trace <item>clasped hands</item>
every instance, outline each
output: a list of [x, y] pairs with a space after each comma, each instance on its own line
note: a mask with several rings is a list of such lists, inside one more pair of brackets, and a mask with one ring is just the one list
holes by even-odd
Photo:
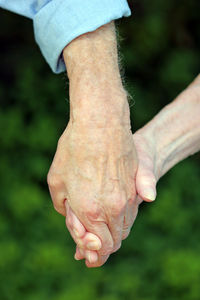
[[70, 120], [58, 143], [56, 153], [49, 171], [47, 179], [51, 196], [55, 209], [66, 218], [66, 225], [77, 246], [75, 256], [77, 260], [86, 258], [86, 267], [97, 267], [103, 265], [111, 254], [119, 249], [122, 241], [128, 237], [130, 230], [137, 215], [139, 205], [143, 201], [152, 202], [156, 197], [156, 184], [159, 179], [163, 175], [178, 162], [199, 150], [199, 141], [200, 131], [199, 122], [200, 102], [199, 77], [169, 105], [159, 112], [149, 123], [132, 135], [130, 123], [130, 114], [126, 91], [123, 87], [118, 64], [117, 45], [114, 24], [110, 23], [92, 32], [79, 37], [67, 46], [63, 52], [70, 85]]
[[101, 266], [108, 259], [109, 255], [120, 248], [122, 240], [128, 236], [132, 225], [137, 215], [138, 207], [142, 200], [149, 201], [154, 200], [156, 195], [155, 188], [156, 179], [154, 175], [153, 152], [150, 148], [153, 144], [147, 140], [142, 132], [133, 137], [130, 124], [130, 114], [127, 94], [123, 87], [118, 64], [117, 44], [114, 23], [112, 22], [92, 32], [84, 35], [72, 41], [63, 51], [63, 55], [70, 84], [70, 120], [58, 143], [57, 150], [47, 177], [50, 193], [55, 209], [66, 217], [66, 225], [72, 237], [77, 245], [75, 259], [81, 259], [85, 258], [87, 267], [94, 267]]
[[66, 225], [72, 237], [77, 245], [76, 250], [75, 258], [79, 260], [85, 258], [87, 267], [95, 267], [100, 266], [105, 263], [111, 253], [115, 252], [120, 248], [122, 240], [127, 238], [137, 214], [139, 205], [143, 200], [150, 201], [155, 199], [155, 185], [156, 181], [154, 175], [150, 147], [144, 136], [138, 133], [133, 136], [130, 129], [127, 125], [117, 125], [106, 128], [95, 127], [70, 121], [66, 129], [59, 140], [57, 150], [51, 167], [48, 176], [48, 182], [51, 195], [55, 209], [66, 217]]
[[[86, 258], [86, 267], [97, 267], [103, 265], [111, 254], [120, 248], [122, 240], [128, 237], [130, 230], [137, 215], [139, 205], [143, 200], [149, 202], [154, 200], [156, 196], [156, 184], [159, 179], [178, 162], [190, 155], [200, 150], [199, 140], [200, 134], [199, 123], [200, 101], [200, 75], [171, 103], [159, 112], [149, 123], [132, 135], [128, 118], [128, 103], [123, 101], [120, 123], [111, 114], [109, 120], [104, 116], [100, 122], [87, 122], [88, 116], [84, 118], [84, 110], [89, 111], [87, 103], [81, 106], [82, 118], [76, 109], [76, 116], [72, 114], [67, 127], [59, 140], [57, 150], [52, 164], [48, 174], [48, 184], [55, 209], [65, 216], [68, 230], [77, 245], [75, 256], [77, 260]], [[108, 106], [106, 101], [103, 106], [106, 111]], [[101, 111], [100, 106], [97, 114]]]

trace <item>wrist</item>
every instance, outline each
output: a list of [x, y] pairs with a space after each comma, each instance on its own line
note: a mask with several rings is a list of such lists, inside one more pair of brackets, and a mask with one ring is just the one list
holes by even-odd
[[94, 72], [88, 72], [83, 71], [76, 79], [70, 80], [70, 117], [73, 122], [85, 123], [90, 122], [94, 125], [105, 126], [117, 122], [123, 124], [130, 124], [130, 113], [129, 106], [127, 98], [127, 94], [123, 87], [121, 83], [117, 83], [114, 79], [114, 74], [112, 78], [108, 78], [107, 74], [103, 73], [100, 73], [96, 76], [92, 76]]
[[161, 177], [177, 163], [200, 150], [200, 146], [199, 142], [200, 136], [199, 118], [200, 106], [200, 85], [195, 82], [192, 84], [185, 90], [172, 102], [162, 109], [146, 126], [142, 128], [147, 140], [150, 141], [151, 148], [154, 154], [155, 172], [157, 179]]
[[99, 28], [95, 31], [83, 35], [74, 40], [65, 48], [63, 52], [69, 78], [70, 92], [70, 117], [73, 122], [77, 122], [84, 125], [89, 123], [93, 126], [102, 127], [113, 126], [116, 124], [125, 124], [130, 126], [130, 118], [129, 107], [127, 99], [127, 94], [123, 87], [118, 64], [117, 44], [114, 23], [112, 22]]
[[98, 28], [97, 30], [83, 34], [84, 35], [79, 36], [66, 46], [63, 51], [63, 55], [66, 66], [69, 79], [72, 80], [74, 76], [81, 73], [86, 71], [88, 69], [89, 71], [93, 70], [97, 73], [99, 68], [104, 72], [108, 72], [108, 77], [110, 74], [110, 70], [114, 70], [119, 72], [118, 63], [118, 57], [116, 35], [114, 21]]
[[153, 163], [154, 174], [157, 181], [170, 169], [170, 162], [173, 155], [173, 143], [176, 139], [176, 135], [173, 136], [173, 130], [169, 135], [169, 128], [168, 123], [171, 121], [170, 118], [174, 119], [173, 118], [173, 113], [171, 110], [170, 106], [167, 106], [161, 110], [151, 121], [147, 123], [144, 127], [137, 131], [137, 134], [141, 135], [144, 139], [146, 144], [146, 148], [148, 149], [151, 160]]
[[128, 101], [125, 93], [121, 94], [117, 89], [115, 91], [105, 87], [91, 91], [91, 90], [84, 87], [83, 89], [77, 89], [74, 94], [70, 96], [70, 118], [71, 122], [80, 126], [87, 127], [93, 127], [106, 128], [118, 126], [126, 126], [131, 127], [130, 120], [130, 113]]

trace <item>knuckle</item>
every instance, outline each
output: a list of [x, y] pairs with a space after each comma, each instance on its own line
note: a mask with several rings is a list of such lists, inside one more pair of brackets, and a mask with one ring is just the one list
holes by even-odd
[[60, 209], [57, 205], [53, 203], [53, 204], [55, 211], [58, 211], [56, 212], [60, 213]]
[[121, 247], [121, 241], [118, 245], [113, 248], [112, 253], [117, 252]]
[[98, 220], [101, 215], [101, 211], [102, 211], [100, 207], [97, 203], [91, 203], [84, 208], [84, 212], [87, 218], [92, 221], [92, 220], [96, 221], [94, 220]]
[[109, 205], [111, 210], [112, 215], [119, 215], [125, 211], [126, 206], [127, 202], [125, 198], [126, 197], [123, 197], [119, 195], [118, 195], [112, 200], [111, 198], [111, 201]]
[[47, 177], [47, 182], [49, 186], [51, 183], [51, 176], [50, 172], [48, 172]]
[[54, 188], [52, 187], [56, 187], [60, 185], [60, 180], [58, 176], [57, 175], [53, 175], [53, 174], [49, 172], [47, 176], [47, 180], [48, 186]]
[[47, 177], [47, 182], [49, 186], [52, 186], [54, 181], [54, 176], [50, 173], [52, 172], [48, 172]]
[[101, 252], [101, 255], [110, 255], [112, 253], [114, 246], [114, 244], [113, 239], [108, 239], [110, 240], [105, 241], [104, 247], [98, 252]]
[[65, 211], [63, 207], [56, 205], [53, 201], [53, 206], [56, 211], [60, 214], [65, 216]]
[[107, 254], [110, 254], [112, 252], [114, 245], [113, 241], [110, 241], [110, 242], [107, 247]]
[[128, 206], [129, 204], [130, 206], [134, 204], [136, 201], [136, 197], [130, 197], [127, 202], [128, 202]]
[[123, 233], [122, 238], [122, 240], [125, 240], [129, 235], [130, 231], [126, 231], [128, 232]]
[[126, 229], [123, 230], [122, 239], [122, 240], [126, 239], [129, 235], [130, 234], [133, 223], [131, 224], [126, 225]]
[[109, 246], [104, 247], [106, 248], [99, 251], [100, 256], [101, 255], [105, 256], [106, 255], [110, 255], [112, 253], [113, 249], [113, 244]]

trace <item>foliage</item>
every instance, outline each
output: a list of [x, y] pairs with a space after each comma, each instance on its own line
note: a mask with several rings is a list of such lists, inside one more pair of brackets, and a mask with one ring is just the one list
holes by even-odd
[[[0, 170], [1, 185], [0, 194], [1, 201], [0, 224], [0, 300], [86, 300], [90, 299], [105, 300], [133, 299], [138, 300], [189, 300], [200, 300], [200, 249], [199, 236], [200, 220], [199, 155], [189, 158], [175, 167], [158, 183], [158, 197], [154, 204], [141, 204], [140, 212], [131, 234], [117, 253], [112, 255], [106, 265], [98, 269], [87, 269], [82, 262], [73, 261], [74, 245], [65, 227], [64, 219], [53, 210], [50, 199], [46, 182], [46, 176], [56, 148], [57, 141], [69, 120], [69, 105], [65, 75], [56, 75], [52, 74], [34, 42], [31, 21], [7, 12], [1, 11], [0, 25], [2, 29], [0, 33], [1, 45], [0, 96], [1, 102], [0, 113], [1, 143]], [[118, 29], [122, 37], [121, 48], [125, 69], [125, 79], [127, 87], [133, 99], [131, 105], [132, 126], [134, 130], [142, 126], [179, 93], [198, 73], [200, 68], [199, 57], [200, 45], [199, 0], [172, 1], [143, 0], [129, 2], [133, 9], [133, 17], [117, 21]]]

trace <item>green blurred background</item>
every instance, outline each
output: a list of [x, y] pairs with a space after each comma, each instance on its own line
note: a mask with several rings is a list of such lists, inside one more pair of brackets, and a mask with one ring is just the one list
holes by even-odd
[[[31, 20], [1, 10], [0, 25], [1, 54], [0, 83], [0, 128], [1, 132], [0, 143], [0, 197], [1, 201], [0, 224], [0, 300], [86, 300], [90, 299], [101, 300], [176, 300], [200, 300], [200, 158], [198, 154], [182, 162], [161, 179], [158, 185], [158, 197], [154, 204], [143, 204], [130, 236], [124, 241], [121, 249], [111, 257], [103, 267], [96, 269], [87, 269], [83, 262], [76, 262], [73, 258], [75, 246], [66, 229], [64, 219], [53, 210], [46, 182], [46, 176], [55, 152], [57, 141], [69, 119], [68, 83], [65, 74], [56, 75], [51, 72], [34, 41]], [[133, 98], [131, 105], [132, 126], [134, 130], [142, 126], [191, 82], [200, 71], [200, 0], [165, 1], [157, 0], [136, 0], [130, 2], [133, 12], [132, 17], [117, 21], [119, 31], [123, 39], [121, 46], [127, 87]]]

